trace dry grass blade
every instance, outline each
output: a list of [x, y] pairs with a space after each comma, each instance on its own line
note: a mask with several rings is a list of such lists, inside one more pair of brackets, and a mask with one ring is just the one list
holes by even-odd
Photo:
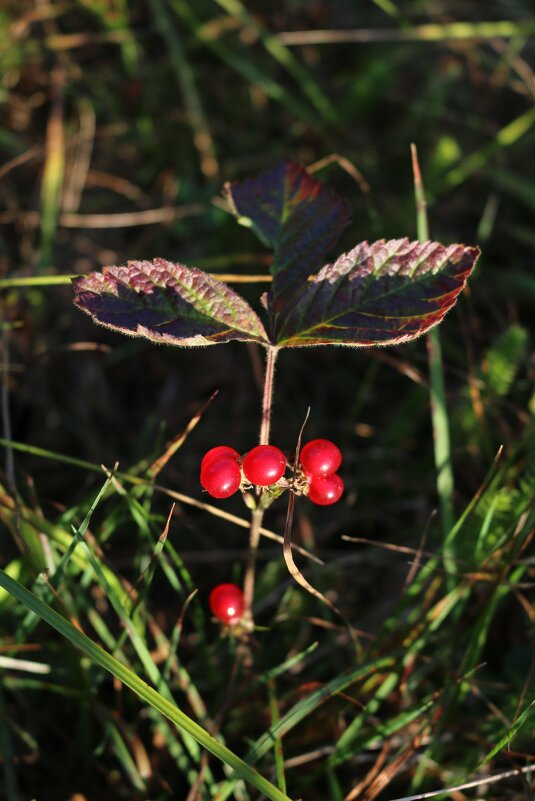
[[[111, 228], [122, 228], [169, 223], [191, 216], [200, 216], [206, 213], [207, 205], [203, 203], [193, 203], [175, 207], [164, 207], [137, 211], [106, 214], [96, 214], [60, 213], [57, 219], [57, 223], [60, 227], [69, 228], [106, 229]], [[22, 223], [30, 227], [39, 227], [41, 223], [41, 215], [37, 212], [8, 211], [0, 213], [0, 223]]]
[[428, 799], [469, 789], [498, 782], [508, 778], [522, 776], [535, 770], [534, 764], [514, 769], [492, 776], [486, 776], [476, 780], [451, 787], [409, 796], [405, 796], [394, 799], [391, 801], [424, 801]]
[[149, 562], [137, 580], [134, 586], [130, 589], [129, 594], [132, 602], [131, 617], [133, 612], [137, 607], [142, 599], [141, 592], [143, 586], [154, 570], [166, 541], [169, 531], [171, 519], [176, 505], [172, 504], [163, 530], [158, 540], [157, 545], [151, 557]]
[[535, 30], [535, 21], [528, 19], [519, 21], [461, 22], [455, 22], [447, 24], [426, 24], [401, 29], [327, 29], [281, 32], [277, 37], [285, 44], [291, 46], [299, 45], [383, 42], [429, 42], [462, 41], [492, 39], [496, 37], [507, 38], [532, 34]]
[[[286, 565], [291, 576], [298, 584], [328, 607], [343, 620], [356, 647], [358, 646], [355, 631], [340, 610], [324, 595], [309, 583], [297, 566], [293, 557], [291, 537], [295, 503], [295, 493], [290, 489], [283, 542], [283, 554]], [[309, 408], [299, 434], [297, 443], [294, 466], [294, 470], [299, 461], [302, 434], [310, 413], [310, 408]]]
[[80, 135], [78, 139], [73, 158], [72, 164], [67, 163], [66, 176], [62, 202], [62, 211], [74, 213], [78, 210], [89, 172], [95, 137], [96, 127], [96, 114], [93, 106], [89, 101], [80, 100], [78, 106]]
[[429, 557], [433, 556], [432, 552], [423, 551], [419, 549], [412, 548], [407, 546], [403, 546], [362, 537], [355, 537], [347, 535], [342, 535], [341, 539], [345, 541], [360, 544], [372, 545], [372, 546], [398, 553], [414, 556], [419, 556], [424, 555]]
[[344, 801], [356, 801], [361, 795], [365, 788], [369, 786], [371, 782], [375, 779], [380, 770], [381, 770], [387, 759], [392, 747], [390, 740], [386, 740], [381, 749], [372, 767], [361, 782], [356, 785], [344, 799]]
[[290, 492], [286, 522], [283, 543], [283, 554], [289, 573], [300, 586], [327, 606], [338, 615], [343, 618], [343, 616], [336, 606], [325, 596], [311, 585], [303, 575], [297, 566], [293, 558], [291, 538], [291, 533], [295, 501], [295, 497], [294, 493]]
[[[206, 511], [215, 516], [233, 523], [239, 527], [249, 529], [250, 525], [249, 521], [211, 505], [174, 491], [159, 485], [154, 485], [154, 489], [170, 497], [183, 503]], [[317, 564], [324, 564], [320, 558], [298, 545], [291, 544], [291, 548]], [[283, 544], [284, 538], [272, 531], [261, 526], [260, 531], [261, 535], [278, 543]]]
[[359, 187], [363, 194], [366, 195], [370, 193], [370, 186], [362, 174], [348, 158], [337, 153], [332, 153], [327, 156], [315, 162], [307, 167], [307, 171], [312, 174], [328, 166], [334, 162], [351, 177]]
[[65, 167], [65, 131], [64, 110], [65, 88], [66, 77], [62, 68], [55, 68], [50, 75], [50, 88], [52, 96], [52, 102], [46, 132], [46, 156], [42, 179], [40, 204], [41, 210], [39, 215], [40, 241], [39, 263], [41, 267], [46, 266], [50, 263], [61, 202]]
[[377, 797], [392, 781], [403, 768], [407, 762], [414, 754], [420, 743], [420, 738], [416, 737], [405, 749], [395, 757], [389, 765], [377, 775], [362, 797], [362, 801], [374, 801]]
[[155, 478], [165, 466], [170, 459], [183, 444], [189, 435], [196, 427], [206, 410], [218, 394], [219, 390], [215, 390], [209, 398], [189, 422], [184, 430], [167, 444], [163, 453], [149, 467], [146, 474], [151, 478]]

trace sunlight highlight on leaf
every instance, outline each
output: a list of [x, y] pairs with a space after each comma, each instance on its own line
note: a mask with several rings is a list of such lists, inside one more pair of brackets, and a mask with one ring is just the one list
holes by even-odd
[[75, 280], [75, 304], [100, 324], [129, 335], [144, 337], [156, 342], [185, 346], [201, 346], [237, 340], [267, 343], [267, 336], [259, 318], [244, 299], [224, 284], [200, 270], [157, 258], [152, 261], [130, 261], [127, 265], [105, 267], [102, 273], [96, 272]]
[[479, 256], [479, 249], [458, 244], [446, 247], [436, 242], [412, 242], [406, 238], [398, 240], [380, 240], [370, 245], [364, 241], [348, 253], [344, 254], [333, 264], [325, 266], [308, 286], [297, 304], [282, 311], [278, 318], [277, 345], [287, 347], [334, 344], [360, 347], [397, 344], [415, 339], [440, 322], [454, 304]]

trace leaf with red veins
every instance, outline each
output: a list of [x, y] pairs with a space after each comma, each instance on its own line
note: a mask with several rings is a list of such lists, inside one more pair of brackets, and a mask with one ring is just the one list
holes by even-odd
[[370, 244], [363, 242], [331, 264], [323, 268], [291, 307], [283, 310], [277, 320], [276, 343], [283, 347], [293, 347], [334, 344], [361, 347], [396, 344], [411, 341], [439, 323], [455, 303], [479, 257], [479, 248], [455, 244], [447, 247], [435, 242], [412, 242], [406, 239], [381, 241]]
[[287, 160], [253, 178], [227, 185], [226, 190], [228, 199], [235, 214], [254, 231], [263, 243], [274, 249], [274, 257], [270, 269], [273, 281], [269, 297], [269, 307], [276, 313], [289, 306], [298, 289], [306, 283], [307, 278], [318, 270], [349, 221], [350, 208], [347, 202], [341, 199], [320, 181], [312, 177], [300, 164]]
[[252, 341], [267, 344], [268, 338], [260, 319], [246, 301], [229, 287], [200, 270], [157, 258], [152, 261], [130, 261], [127, 265], [105, 267], [102, 272], [95, 272], [74, 280], [76, 305], [101, 325], [129, 335], [143, 337], [158, 342], [181, 346], [202, 346], [227, 342], [231, 340]]

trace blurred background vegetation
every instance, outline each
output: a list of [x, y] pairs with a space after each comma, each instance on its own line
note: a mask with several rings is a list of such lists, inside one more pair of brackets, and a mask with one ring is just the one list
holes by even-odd
[[[307, 433], [335, 440], [344, 452], [345, 500], [327, 511], [298, 503], [294, 539], [326, 561], [323, 567], [300, 566], [363, 633], [361, 660], [403, 653], [402, 669], [373, 678], [320, 705], [282, 739], [289, 796], [304, 799], [391, 799], [464, 780], [514, 723], [533, 695], [533, 549], [535, 454], [533, 213], [535, 206], [535, 17], [530, 0], [463, 1], [413, 0], [246, 2], [239, 0], [69, 0], [4, 3], [0, 6], [0, 257], [3, 321], [2, 436], [23, 444], [22, 451], [6, 446], [0, 502], [0, 563], [144, 676], [138, 656], [88, 563], [68, 561], [54, 594], [38, 577], [45, 566], [52, 576], [74, 526], [81, 523], [103, 480], [96, 472], [30, 451], [36, 448], [141, 475], [217, 388], [219, 394], [158, 480], [166, 487], [202, 501], [197, 469], [204, 450], [223, 441], [245, 453], [255, 442], [259, 425], [261, 353], [238, 343], [198, 351], [158, 347], [100, 330], [71, 306], [72, 291], [54, 278], [154, 256], [225, 274], [265, 274], [270, 254], [226, 212], [219, 195], [223, 182], [249, 176], [287, 156], [302, 163], [350, 201], [354, 216], [336, 252], [366, 240], [417, 235], [409, 143], [416, 143], [426, 189], [432, 239], [481, 245], [483, 256], [465, 294], [441, 327], [458, 517], [472, 503], [502, 444], [504, 454], [456, 539], [458, 573], [448, 576], [439, 562], [414, 578], [414, 550], [439, 553], [443, 536], [438, 518], [425, 341], [384, 350], [314, 349], [280, 355], [272, 441], [291, 452], [308, 406], [312, 410]], [[127, 487], [102, 501], [90, 522], [97, 555], [124, 587], [152, 566], [135, 622], [179, 703], [209, 729], [217, 715], [226, 743], [240, 754], [298, 700], [356, 666], [350, 639], [332, 612], [291, 584], [276, 543], [262, 547], [257, 620], [269, 630], [258, 633], [253, 676], [234, 666], [232, 642], [221, 638], [205, 607], [213, 583], [241, 578], [247, 531], [200, 509], [178, 503], [158, 569], [149, 560], [172, 503], [161, 493]], [[29, 623], [23, 609], [2, 593], [0, 658], [18, 658], [18, 669], [0, 662], [3, 770], [0, 798], [57, 801], [214, 798], [223, 774], [214, 764], [194, 789], [200, 755], [177, 756], [177, 746], [156, 720], [43, 624]], [[492, 765], [494, 772], [527, 766], [534, 755], [529, 722]], [[526, 779], [519, 777], [479, 790], [485, 799], [529, 799]], [[267, 672], [315, 641], [320, 646], [273, 684]], [[275, 504], [265, 525], [282, 534], [286, 509]], [[259, 763], [263, 773], [282, 782], [272, 754]], [[234, 497], [223, 508], [245, 518], [244, 506]], [[49, 672], [35, 675], [23, 660], [38, 660]], [[239, 286], [257, 304], [258, 285]], [[186, 598], [195, 587], [199, 591], [181, 618]], [[372, 542], [348, 543], [342, 534]]]

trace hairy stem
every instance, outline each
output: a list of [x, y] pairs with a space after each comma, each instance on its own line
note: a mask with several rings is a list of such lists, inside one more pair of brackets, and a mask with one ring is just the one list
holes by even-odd
[[[244, 578], [244, 613], [243, 620], [249, 630], [253, 630], [254, 624], [252, 609], [254, 594], [256, 560], [264, 512], [263, 508], [259, 505], [252, 512], [249, 539], [249, 549]], [[266, 445], [269, 441], [274, 384], [275, 366], [279, 348], [269, 345], [267, 349], [264, 379], [264, 386], [262, 402], [262, 411], [259, 444]]]
[[260, 433], [259, 444], [264, 445], [269, 443], [269, 439], [272, 407], [275, 367], [278, 352], [278, 348], [273, 346], [268, 346], [266, 354], [266, 361], [264, 379], [264, 387], [262, 405], [262, 413]]

